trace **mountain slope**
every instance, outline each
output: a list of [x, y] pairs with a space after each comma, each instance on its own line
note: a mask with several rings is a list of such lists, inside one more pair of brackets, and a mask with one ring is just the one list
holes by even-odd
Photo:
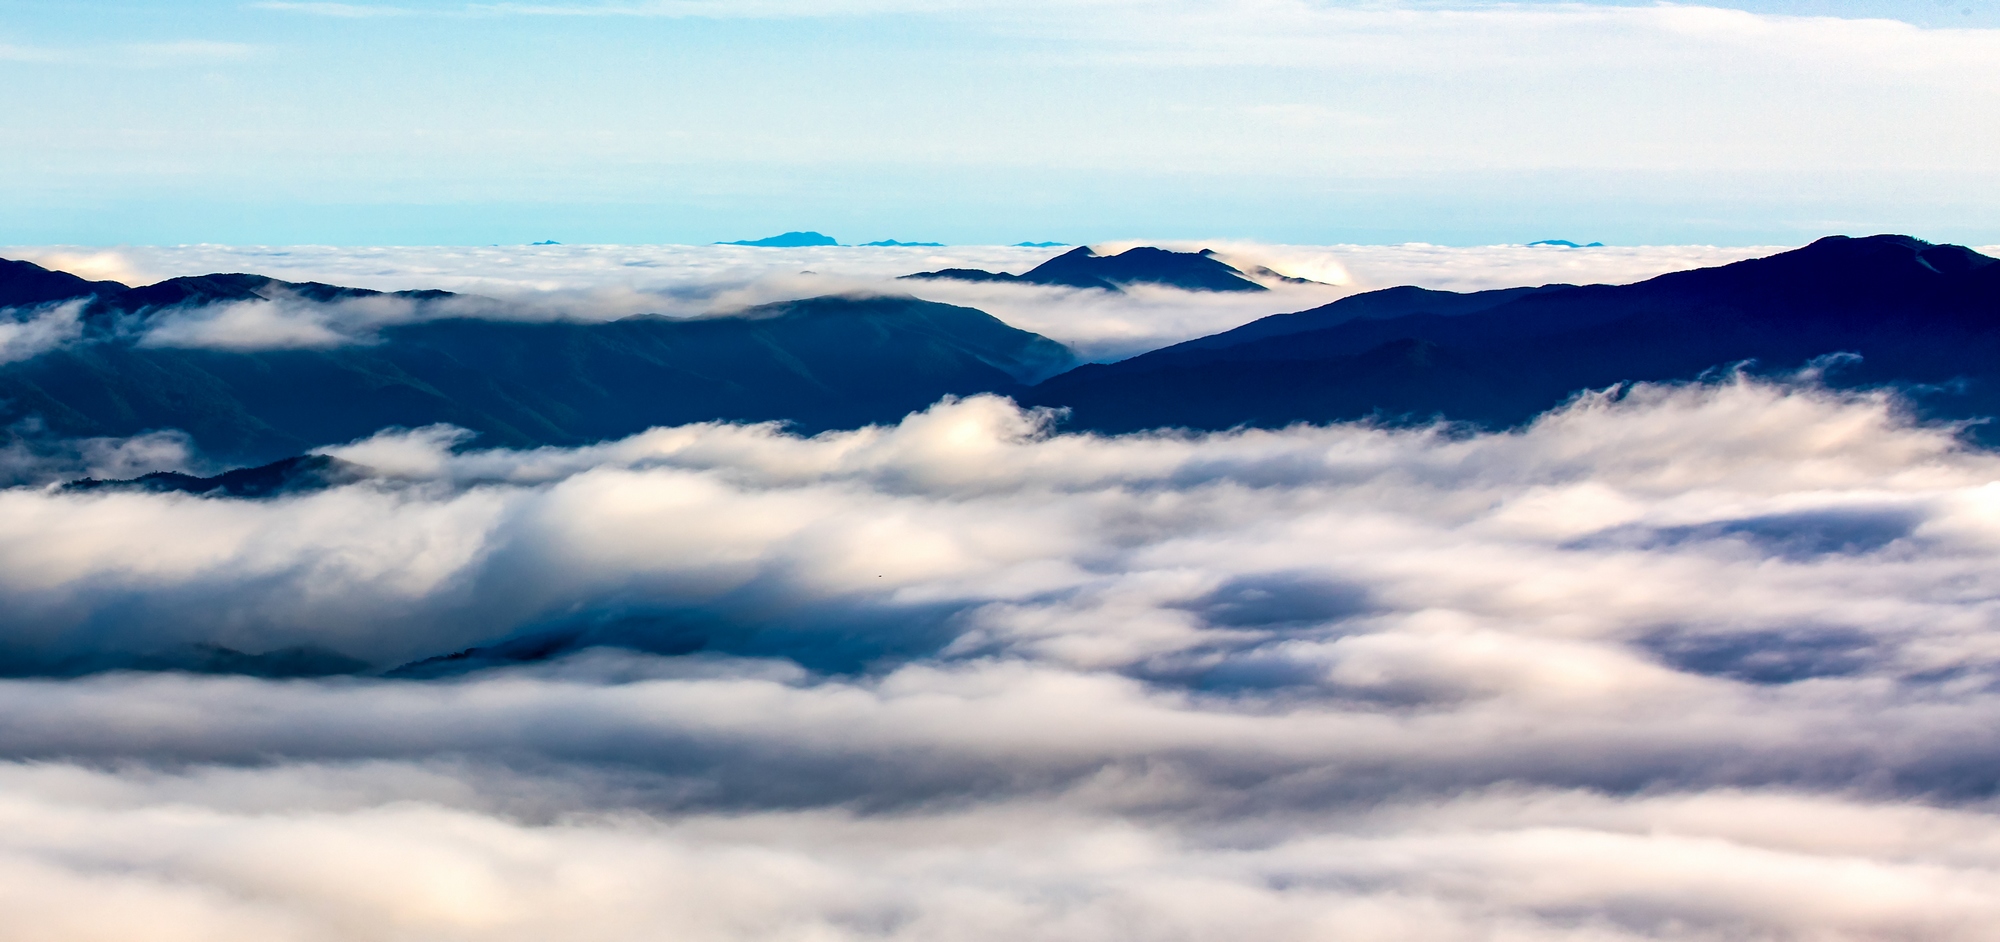
[[239, 351], [147, 347], [123, 338], [74, 344], [0, 368], [0, 423], [38, 417], [50, 433], [64, 436], [129, 435], [152, 429], [182, 428], [217, 460], [254, 465], [385, 428], [447, 422], [480, 432], [485, 445], [577, 444], [630, 434], [655, 425], [711, 420], [790, 420], [805, 432], [894, 420], [950, 394], [1013, 389], [1070, 365], [1067, 348], [972, 309], [905, 298], [827, 297], [762, 306], [732, 316], [690, 320], [643, 316], [606, 323], [536, 323], [448, 319], [385, 328], [380, 343], [330, 349]]
[[93, 282], [69, 273], [49, 270], [25, 261], [0, 259], [0, 308], [30, 307], [88, 297], [121, 294], [131, 289], [121, 283], [109, 281]]
[[1856, 353], [1862, 358], [1830, 374], [1839, 384], [1916, 386], [1927, 414], [1943, 417], [2000, 415], [2000, 265], [1974, 251], [1897, 236], [1823, 239], [1799, 250], [1716, 268], [1674, 273], [1632, 285], [1557, 286], [1466, 294], [1399, 288], [1352, 297], [1312, 311], [1270, 317], [1231, 331], [1112, 364], [1086, 366], [1049, 380], [1024, 396], [1030, 403], [1070, 407], [1074, 426], [1106, 432], [1163, 427], [1273, 426], [1374, 416], [1423, 420], [1436, 415], [1502, 427], [1523, 422], [1580, 390], [1629, 381], [1683, 379], [1746, 360], [1767, 371], [1792, 370], [1827, 354]]

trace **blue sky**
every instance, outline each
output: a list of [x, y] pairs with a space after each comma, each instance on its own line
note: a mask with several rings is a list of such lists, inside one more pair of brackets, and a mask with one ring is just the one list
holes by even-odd
[[2000, 21], [1993, 0], [1745, 3], [1733, 7], [1555, 4], [1335, 4], [1276, 1], [911, 3], [894, 0], [463, 4], [0, 2], [0, 138], [0, 243], [317, 243], [706, 242], [812, 227], [851, 242], [891, 237], [968, 243], [1145, 237], [1472, 244], [1556, 237], [1613, 242], [1784, 243], [1830, 232], [1904, 231], [1939, 240], [2000, 243]]

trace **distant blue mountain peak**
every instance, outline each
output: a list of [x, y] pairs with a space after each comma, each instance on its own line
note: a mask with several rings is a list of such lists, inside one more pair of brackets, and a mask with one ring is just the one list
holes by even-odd
[[792, 231], [775, 236], [759, 239], [715, 243], [717, 244], [762, 247], [801, 247], [834, 246], [840, 245], [836, 239], [815, 231]]
[[1037, 248], [1060, 247], [1067, 247], [1069, 243], [1046, 241], [1040, 242], [1026, 241], [1024, 242], [1014, 243], [1012, 247], [1033, 247]]
[[561, 245], [561, 242], [554, 240], [544, 240], [530, 243], [531, 246], [554, 246]]
[[909, 242], [892, 239], [861, 243], [865, 247], [941, 247], [945, 243], [937, 242]]
[[1542, 240], [1528, 243], [1529, 247], [1540, 246], [1563, 247], [1570, 248], [1597, 247], [1604, 247], [1604, 242], [1593, 242], [1586, 244], [1580, 244], [1566, 239], [1553, 239], [1551, 240]]

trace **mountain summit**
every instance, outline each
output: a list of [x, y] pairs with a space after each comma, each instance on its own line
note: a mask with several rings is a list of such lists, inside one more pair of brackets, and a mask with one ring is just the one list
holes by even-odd
[[1064, 253], [1020, 275], [973, 269], [949, 269], [905, 275], [905, 279], [936, 279], [981, 282], [1011, 282], [1118, 291], [1130, 284], [1153, 284], [1198, 291], [1227, 292], [1265, 291], [1269, 289], [1247, 277], [1242, 271], [1215, 258], [1211, 249], [1187, 254], [1151, 247], [1138, 247], [1110, 256], [1102, 256], [1086, 245]]

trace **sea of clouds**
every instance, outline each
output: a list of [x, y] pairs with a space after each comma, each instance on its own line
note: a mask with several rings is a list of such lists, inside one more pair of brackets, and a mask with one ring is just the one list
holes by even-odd
[[[1079, 435], [995, 396], [945, 401], [896, 425], [801, 438], [772, 425], [698, 424], [575, 449], [493, 450], [448, 427], [394, 430], [324, 450], [367, 471], [342, 486], [265, 501], [19, 486], [0, 493], [0, 911], [19, 938], [74, 940], [1059, 940], [1981, 940], [2000, 917], [2000, 457], [1907, 417], [1891, 394], [1828, 391], [1803, 377], [1634, 387], [1589, 394], [1515, 432], [1339, 425], [1207, 434]], [[17, 460], [115, 465], [194, 459], [184, 436], [51, 445]], [[1337, 257], [1353, 285], [1403, 279], [1437, 249], [1402, 247]], [[1587, 256], [1519, 249], [1510, 265]]]
[[[995, 397], [943, 403], [896, 426], [799, 439], [769, 426], [696, 425], [581, 449], [457, 450], [448, 429], [386, 434], [332, 452], [376, 470], [362, 482], [268, 502], [19, 488], [0, 492], [0, 631], [15, 678], [0, 682], [0, 904], [23, 937], [70, 939], [1239, 939], [1976, 939], [2000, 916], [2000, 829], [1990, 801], [1999, 771], [2000, 459], [1902, 419], [1889, 398], [1729, 379], [1586, 397], [1515, 434], [1336, 426], [1202, 435], [1077, 436]], [[362, 675], [309, 679], [90, 668], [215, 648], [328, 650], [367, 664]], [[480, 658], [522, 641], [567, 654], [535, 663]], [[383, 669], [471, 650], [399, 677]]]

